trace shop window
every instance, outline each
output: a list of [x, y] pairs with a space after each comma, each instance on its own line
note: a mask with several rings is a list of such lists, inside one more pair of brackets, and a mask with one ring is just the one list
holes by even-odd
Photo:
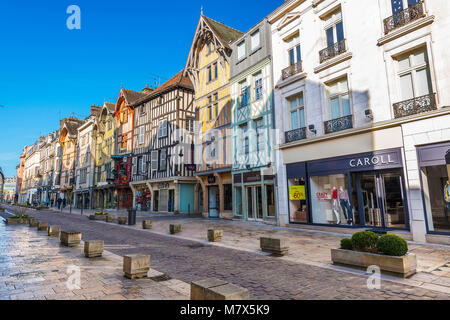
[[349, 182], [348, 180], [348, 176], [344, 174], [336, 174], [334, 175], [310, 177], [311, 203], [312, 219], [314, 224], [331, 224], [344, 225], [351, 224], [355, 215], [348, 189]]
[[235, 187], [235, 215], [238, 216], [242, 216], [243, 212], [242, 192], [242, 188], [240, 187]]
[[232, 185], [230, 184], [224, 184], [223, 189], [224, 187], [224, 210], [232, 210]]
[[426, 209], [426, 216], [428, 224], [428, 230], [432, 232], [450, 232], [450, 181], [449, 176], [450, 170], [450, 166], [440, 165], [434, 166], [421, 168], [423, 187]]
[[294, 178], [288, 180], [289, 188], [289, 202], [290, 222], [299, 223], [305, 223], [309, 222], [307, 216], [306, 186], [305, 179], [303, 178]]

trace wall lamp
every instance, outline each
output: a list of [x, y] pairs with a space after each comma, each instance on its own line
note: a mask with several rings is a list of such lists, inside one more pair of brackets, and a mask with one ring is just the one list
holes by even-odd
[[309, 128], [309, 131], [315, 134], [317, 134], [317, 130], [315, 129], [315, 125], [309, 125], [308, 130]]

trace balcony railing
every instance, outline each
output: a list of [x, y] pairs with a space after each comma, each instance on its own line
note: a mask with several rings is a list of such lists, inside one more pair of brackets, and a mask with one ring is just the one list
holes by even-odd
[[347, 51], [346, 42], [346, 40], [344, 39], [324, 49], [319, 52], [320, 59], [320, 63], [322, 63], [343, 53]]
[[327, 134], [344, 130], [353, 128], [353, 117], [354, 116], [351, 115], [343, 117], [335, 119], [334, 119], [324, 122], [325, 128], [325, 133]]
[[294, 75], [302, 72], [303, 70], [302, 65], [302, 61], [300, 61], [282, 70], [282, 80], [284, 80]]
[[385, 35], [392, 31], [405, 25], [420, 18], [426, 16], [423, 1], [418, 3], [403, 10], [388, 18], [384, 19], [384, 23]]
[[285, 133], [285, 143], [289, 143], [295, 141], [306, 139], [306, 128], [304, 127], [302, 128], [300, 128], [286, 132]]
[[393, 105], [395, 118], [399, 118], [413, 115], [435, 110], [437, 110], [436, 99], [434, 93], [430, 94], [400, 102]]

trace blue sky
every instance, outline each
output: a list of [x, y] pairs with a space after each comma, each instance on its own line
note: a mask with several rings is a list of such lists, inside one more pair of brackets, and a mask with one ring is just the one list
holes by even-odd
[[[205, 15], [244, 32], [254, 25], [281, 4], [284, 0], [230, 0], [224, 1], [204, 0], [174, 1], [114, 0], [22, 0], [18, 1], [0, 1], [0, 106], [0, 114], [2, 137], [0, 141], [0, 166], [8, 176], [15, 175], [15, 168], [24, 145], [32, 144], [41, 136], [59, 128], [59, 118], [72, 115], [86, 117], [92, 104], [103, 104], [104, 100], [115, 102], [121, 86], [139, 91], [148, 83], [152, 86], [157, 76], [162, 77], [162, 83], [183, 68], [185, 64], [202, 6]], [[81, 8], [81, 30], [70, 30], [66, 27], [67, 7], [74, 4]]]

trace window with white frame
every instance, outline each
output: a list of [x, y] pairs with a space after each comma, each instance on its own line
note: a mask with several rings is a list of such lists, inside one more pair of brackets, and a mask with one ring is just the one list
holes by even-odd
[[186, 131], [190, 132], [194, 132], [194, 118], [192, 117], [187, 117], [186, 120]]
[[144, 125], [140, 127], [139, 128], [139, 133], [138, 140], [139, 144], [143, 144], [145, 141], [145, 127]]
[[298, 63], [298, 62], [302, 61], [301, 55], [301, 51], [300, 40], [298, 35], [296, 35], [291, 38], [288, 42], [288, 53], [289, 65], [293, 65]]
[[351, 109], [349, 91], [347, 77], [345, 77], [333, 82], [327, 84], [327, 89], [329, 96], [329, 103], [330, 109], [331, 119], [336, 119], [351, 115], [352, 114]]
[[159, 170], [162, 171], [166, 170], [167, 166], [167, 149], [161, 149], [160, 152], [159, 166]]
[[264, 128], [264, 120], [263, 118], [259, 118], [259, 119], [254, 120], [256, 134], [257, 150], [259, 151], [263, 151], [265, 148], [266, 143], [265, 139]]
[[241, 153], [245, 155], [248, 155], [249, 153], [249, 138], [247, 132], [248, 134], [248, 124], [246, 123], [241, 125], [240, 124], [241, 136]]
[[143, 158], [141, 155], [139, 158], [138, 156], [137, 167], [137, 172], [138, 174], [143, 173]]
[[303, 94], [302, 92], [301, 94], [288, 99], [289, 109], [290, 120], [291, 130], [295, 130], [297, 129], [306, 127], [305, 114], [305, 110]]
[[398, 75], [400, 83], [401, 95], [403, 101], [427, 95], [432, 92], [431, 80], [428, 59], [426, 49], [422, 48], [402, 56], [397, 60], [398, 66]]
[[158, 160], [159, 152], [157, 150], [153, 150], [151, 153], [151, 170], [154, 171], [158, 170]]
[[168, 121], [166, 119], [159, 121], [158, 136], [160, 138], [162, 138], [167, 137], [168, 133]]
[[325, 30], [327, 42], [327, 48], [345, 39], [344, 34], [343, 22], [342, 17], [342, 13], [340, 9], [328, 15], [325, 19]]
[[254, 74], [255, 84], [255, 99], [258, 100], [262, 99], [263, 97], [263, 83], [262, 74], [261, 72], [255, 75]]
[[238, 60], [240, 60], [244, 58], [246, 53], [245, 42], [246, 41], [242, 41], [242, 42], [238, 44]]
[[260, 32], [261, 31], [257, 30], [255, 32], [251, 34], [251, 50], [253, 51], [259, 48], [260, 46]]
[[240, 92], [241, 90], [240, 97], [240, 107], [244, 107], [248, 105], [249, 99], [249, 93], [248, 86], [246, 81], [244, 81], [240, 83]]

